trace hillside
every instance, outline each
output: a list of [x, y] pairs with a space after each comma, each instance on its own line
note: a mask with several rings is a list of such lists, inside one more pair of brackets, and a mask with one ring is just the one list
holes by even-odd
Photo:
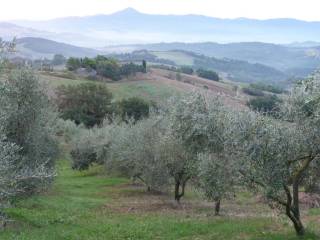
[[41, 79], [49, 84], [50, 87], [49, 92], [53, 96], [56, 88], [61, 85], [71, 85], [91, 82], [99, 84], [106, 84], [109, 89], [110, 89], [116, 100], [126, 99], [132, 97], [140, 97], [157, 102], [161, 105], [163, 103], [171, 97], [176, 96], [197, 90], [203, 91], [215, 96], [221, 96], [225, 103], [231, 106], [235, 106], [239, 108], [246, 108], [246, 102], [249, 97], [240, 91], [240, 89], [234, 86], [238, 85], [226, 82], [217, 82], [201, 78], [193, 75], [181, 74], [177, 80], [176, 72], [155, 68], [151, 68], [147, 74], [138, 74], [129, 78], [114, 82], [109, 82], [111, 81], [101, 83], [84, 79], [76, 76], [73, 78], [65, 78], [62, 74], [43, 72], [41, 74]]
[[[280, 19], [260, 20], [243, 18], [231, 19], [223, 19], [198, 15], [155, 15], [142, 13], [131, 8], [122, 11], [106, 15], [98, 15], [82, 17], [73, 17], [61, 18], [45, 21], [12, 21], [16, 24], [25, 27], [53, 32], [58, 34], [59, 39], [78, 45], [86, 37], [86, 46], [96, 47], [111, 44], [145, 43], [160, 42], [174, 42], [178, 41], [189, 42], [201, 42], [205, 41], [228, 42], [242, 42], [253, 41], [283, 43], [311, 41], [320, 41], [320, 22], [309, 22], [292, 19]], [[78, 34], [81, 38], [70, 39], [70, 34]]]
[[304, 76], [310, 74], [312, 71], [320, 66], [320, 48], [314, 45], [310, 46], [305, 44], [287, 45], [272, 44], [259, 42], [248, 42], [238, 43], [222, 44], [210, 42], [204, 43], [168, 43], [148, 44], [134, 45], [118, 46], [118, 49], [113, 46], [111, 49], [105, 47], [105, 50], [131, 51], [144, 49], [152, 51], [166, 51], [181, 50], [193, 52], [217, 58], [223, 58], [234, 59], [243, 61], [247, 61], [250, 63], [257, 63], [272, 67], [284, 72], [285, 73], [290, 76]]
[[260, 64], [255, 63], [255, 64], [244, 61], [224, 58], [220, 59], [213, 57], [208, 57], [204, 55], [196, 54], [192, 52], [179, 50], [165, 51], [142, 51], [135, 51], [130, 54], [114, 54], [110, 55], [122, 61], [141, 61], [145, 58], [150, 64], [181, 65], [187, 65], [192, 66], [197, 69], [200, 68], [210, 69], [219, 72], [221, 76], [234, 81], [245, 82], [262, 82], [278, 84], [283, 84], [284, 82], [289, 76], [279, 70]]
[[22, 57], [34, 59], [35, 58], [51, 58], [55, 54], [61, 54], [67, 57], [86, 57], [84, 56], [91, 57], [95, 56], [99, 53], [97, 50], [86, 48], [79, 47], [68, 44], [63, 43], [50, 40], [41, 38], [27, 37], [29, 38], [23, 38], [17, 39], [17, 55]]
[[15, 37], [17, 38], [26, 37], [50, 37], [50, 33], [46, 31], [38, 30], [27, 27], [18, 26], [18, 25], [6, 22], [0, 22], [0, 34], [1, 38], [6, 40], [10, 40]]

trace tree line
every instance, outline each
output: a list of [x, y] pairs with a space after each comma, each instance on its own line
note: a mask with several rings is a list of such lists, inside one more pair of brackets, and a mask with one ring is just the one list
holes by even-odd
[[147, 71], [147, 64], [145, 60], [143, 60], [141, 65], [136, 64], [132, 62], [128, 63], [121, 64], [115, 59], [99, 55], [98, 57], [92, 58], [84, 57], [86, 58], [77, 58], [71, 57], [67, 60], [66, 64], [67, 70], [74, 71], [80, 68], [85, 68], [89, 70], [93, 70], [97, 72], [98, 75], [111, 79], [115, 81], [119, 80], [123, 77], [127, 77], [135, 74], [139, 72], [146, 73]]

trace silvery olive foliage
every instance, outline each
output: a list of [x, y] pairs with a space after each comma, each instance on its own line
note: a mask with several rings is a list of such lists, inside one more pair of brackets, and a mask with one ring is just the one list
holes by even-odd
[[151, 117], [137, 122], [131, 121], [106, 123], [93, 134], [96, 144], [86, 141], [81, 148], [86, 149], [91, 145], [96, 146], [88, 152], [94, 152], [97, 161], [105, 164], [107, 168], [120, 171], [128, 176], [138, 178], [151, 188], [161, 189], [165, 186], [174, 185], [175, 199], [179, 202], [184, 195], [186, 184], [192, 180], [203, 192], [207, 199], [216, 201], [216, 213], [219, 213], [221, 199], [234, 196], [234, 186], [246, 186], [263, 194], [272, 206], [276, 206], [285, 212], [292, 222], [298, 235], [303, 235], [305, 231], [300, 217], [299, 196], [299, 188], [308, 181], [314, 181], [318, 179], [311, 170], [318, 169], [320, 147], [320, 81], [317, 73], [309, 79], [300, 83], [283, 101], [277, 119], [247, 110], [239, 111], [234, 111], [223, 105], [218, 98], [213, 98], [202, 93], [194, 93], [178, 98], [172, 99], [163, 110], [149, 116]]
[[159, 153], [159, 142], [164, 132], [164, 124], [163, 119], [159, 116], [151, 113], [150, 117], [136, 122], [134, 120], [118, 125], [118, 130], [114, 132], [114, 127], [112, 133], [109, 159], [106, 163], [106, 167], [111, 166], [115, 169], [117, 169], [125, 173], [130, 177], [141, 180], [146, 185], [149, 190], [154, 190], [159, 191], [167, 189], [168, 185], [168, 176], [167, 171]]
[[6, 41], [0, 38], [0, 73], [5, 67], [7, 62], [7, 58], [8, 54], [9, 54], [15, 51], [16, 41], [16, 39], [14, 39], [11, 41]]
[[54, 136], [55, 134], [55, 125], [56, 115], [51, 107], [49, 100], [37, 78], [31, 70], [25, 69], [18, 69], [12, 71], [8, 78], [3, 82], [0, 83], [0, 129], [1, 133], [5, 138], [7, 142], [16, 145], [19, 149], [18, 153], [19, 157], [15, 159], [12, 163], [15, 167], [17, 172], [33, 175], [34, 173], [38, 172], [39, 168], [45, 168], [48, 176], [33, 178], [20, 178], [20, 183], [24, 189], [23, 194], [30, 194], [38, 190], [51, 182], [54, 175], [54, 164], [58, 154], [58, 146]]
[[[72, 167], [74, 169], [81, 170], [85, 170], [89, 168], [93, 164], [103, 164], [104, 160], [105, 154], [109, 154], [109, 150], [111, 135], [111, 128], [116, 125], [105, 125], [101, 128], [95, 127], [87, 129], [80, 125], [76, 126], [78, 130], [76, 134], [72, 134], [70, 143], [71, 147]], [[74, 126], [71, 125], [73, 130]]]
[[[55, 114], [53, 113], [45, 93], [34, 74], [30, 71], [25, 69], [13, 70], [6, 79], [0, 82], [0, 213], [3, 218], [3, 208], [13, 200], [22, 195], [28, 195], [42, 189], [47, 186], [51, 182], [55, 175], [54, 168], [54, 161], [58, 154], [58, 150], [54, 135], [55, 131], [54, 128]], [[14, 50], [15, 42], [5, 42], [0, 39], [0, 70], [5, 68], [5, 59], [6, 55]]]
[[233, 110], [223, 105], [219, 98], [210, 96], [203, 93], [193, 93], [178, 102], [172, 112], [173, 116], [171, 119], [173, 135], [182, 141], [185, 149], [189, 153], [190, 159], [189, 163], [192, 167], [187, 171], [190, 177], [194, 179], [198, 186], [203, 192], [205, 197], [209, 200], [216, 202], [215, 213], [219, 215], [220, 203], [223, 198], [228, 198], [234, 196], [234, 186], [238, 179], [238, 162], [234, 156], [233, 149], [234, 151], [235, 132], [237, 132], [234, 122], [237, 121]]
[[300, 188], [305, 181], [310, 178], [310, 170], [318, 164], [320, 150], [319, 146], [320, 140], [319, 109], [320, 111], [319, 99], [320, 87], [318, 74], [316, 74], [295, 87], [286, 99], [281, 107], [281, 117], [277, 120], [263, 116], [250, 114], [242, 115], [238, 122], [242, 122], [239, 135], [240, 139], [238, 146], [242, 155], [243, 162], [241, 172], [248, 184], [257, 188], [271, 203], [275, 204], [286, 213], [292, 222], [298, 235], [303, 235], [305, 232], [300, 216], [299, 193]]
[[190, 95], [171, 99], [171, 100], [166, 111], [168, 118], [168, 128], [165, 136], [160, 146], [162, 146], [162, 152], [170, 175], [174, 181], [175, 187], [175, 199], [178, 203], [185, 193], [185, 188], [188, 181], [197, 176], [198, 152], [202, 151], [203, 147], [207, 140], [207, 138], [202, 128], [207, 112], [207, 104], [204, 95], [197, 93], [191, 93]]
[[56, 129], [56, 135], [63, 137], [62, 139], [67, 143], [70, 143], [74, 136], [78, 134], [81, 130], [85, 129], [85, 126], [80, 124], [81, 125], [77, 125], [74, 121], [68, 120], [64, 120], [60, 118], [57, 120]]

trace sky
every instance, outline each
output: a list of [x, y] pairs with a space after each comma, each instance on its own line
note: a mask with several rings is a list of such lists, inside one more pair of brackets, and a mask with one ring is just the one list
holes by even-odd
[[42, 20], [70, 16], [82, 16], [100, 14], [108, 14], [130, 7], [134, 8], [141, 12], [153, 14], [198, 14], [221, 18], [235, 18], [242, 17], [259, 19], [282, 18], [293, 18], [310, 21], [320, 21], [320, 16], [319, 12], [320, 6], [320, 0], [0, 0], [0, 21], [17, 20]]

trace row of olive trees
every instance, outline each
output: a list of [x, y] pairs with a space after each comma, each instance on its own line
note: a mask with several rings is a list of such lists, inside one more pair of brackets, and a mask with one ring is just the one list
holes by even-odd
[[201, 189], [206, 197], [216, 203], [215, 210], [219, 214], [221, 199], [233, 197], [235, 193], [235, 187], [247, 187], [251, 190], [260, 192], [271, 205], [281, 210], [290, 218], [298, 235], [303, 235], [305, 231], [300, 215], [299, 196], [299, 191], [304, 184], [320, 180], [315, 173], [319, 169], [320, 137], [320, 100], [320, 79], [316, 75], [298, 85], [283, 102], [279, 119], [273, 118], [249, 111], [240, 112], [229, 109], [217, 99], [196, 93], [189, 96], [173, 100], [169, 103], [167, 108], [150, 115], [150, 117], [137, 122], [119, 122], [105, 123], [102, 127], [89, 130], [82, 130], [73, 141], [72, 148], [73, 164], [76, 169], [85, 169], [93, 163], [104, 163], [109, 170], [117, 170], [128, 176], [141, 180], [149, 190], [163, 190], [174, 189], [174, 196], [178, 203], [184, 195], [187, 184], [191, 182]]
[[[19, 197], [30, 195], [42, 189], [52, 182], [54, 175], [54, 162], [58, 153], [58, 148], [54, 137], [55, 133], [54, 125], [56, 117], [51, 108], [46, 94], [34, 74], [30, 70], [22, 69], [17, 69], [7, 73], [0, 82], [0, 212], [6, 204]], [[5, 44], [0, 44], [1, 51], [6, 52], [11, 46], [9, 43]]]

